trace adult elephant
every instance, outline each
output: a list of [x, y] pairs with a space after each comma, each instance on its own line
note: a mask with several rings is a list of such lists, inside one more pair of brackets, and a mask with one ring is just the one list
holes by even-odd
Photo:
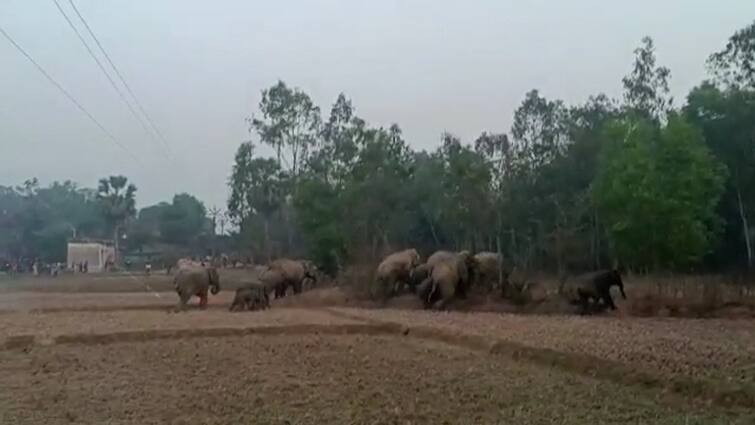
[[378, 288], [386, 298], [394, 295], [398, 293], [401, 285], [407, 285], [412, 286], [412, 280], [411, 278], [413, 270], [419, 265], [420, 257], [416, 249], [407, 249], [405, 250], [393, 253], [385, 257], [378, 266], [376, 272], [376, 283]]
[[185, 267], [179, 269], [174, 278], [174, 286], [179, 298], [178, 310], [184, 310], [188, 302], [192, 296], [198, 296], [200, 299], [200, 308], [205, 309], [208, 299], [208, 289], [215, 296], [220, 290], [220, 280], [217, 270], [213, 267]]
[[305, 261], [284, 258], [273, 261], [269, 264], [267, 270], [263, 272], [259, 279], [266, 285], [274, 289], [275, 298], [279, 298], [284, 297], [289, 287], [292, 287], [295, 295], [301, 293], [304, 280], [309, 279], [316, 283], [317, 279], [317, 271], [315, 266], [309, 261]]
[[480, 252], [474, 255], [475, 267], [471, 279], [474, 285], [491, 290], [498, 286], [499, 280], [502, 277], [502, 283], [501, 291], [505, 288], [508, 283], [508, 279], [510, 272], [509, 268], [504, 262], [502, 256], [494, 252]]
[[[470, 264], [472, 262], [470, 253], [463, 251], [449, 255], [439, 255], [434, 258], [432, 262], [432, 266], [429, 272], [429, 277], [417, 287], [417, 293], [426, 308], [442, 309], [446, 307], [457, 297], [463, 297], [465, 290], [464, 285], [468, 284], [468, 279]], [[429, 258], [427, 264], [431, 263]]]
[[442, 263], [452, 262], [456, 264], [454, 268], [460, 283], [456, 286], [456, 294], [460, 297], [464, 298], [470, 286], [471, 280], [475, 272], [477, 265], [475, 258], [470, 252], [465, 250], [458, 252], [440, 250], [434, 253], [429, 257], [426, 263], [429, 268], [429, 274], [431, 274], [436, 265]]
[[[586, 314], [607, 307], [614, 311], [616, 307], [610, 292], [611, 287], [617, 286], [623, 299], [627, 298], [624, 291], [624, 287], [620, 272], [612, 269], [613, 270], [601, 270], [577, 276], [570, 282], [563, 281], [561, 285], [560, 292], [570, 303], [580, 305], [581, 307], [581, 314]], [[603, 306], [598, 305], [602, 300]]]

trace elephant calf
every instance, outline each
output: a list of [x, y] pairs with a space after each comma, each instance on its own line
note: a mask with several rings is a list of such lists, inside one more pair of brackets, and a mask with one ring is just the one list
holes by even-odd
[[184, 310], [188, 302], [192, 296], [198, 296], [200, 299], [200, 308], [205, 309], [208, 299], [208, 289], [215, 296], [220, 290], [220, 281], [218, 273], [216, 269], [212, 267], [202, 268], [204, 267], [193, 267], [191, 268], [181, 268], [174, 277], [174, 287], [179, 297], [178, 310]]
[[253, 285], [237, 288], [235, 296], [229, 309], [231, 311], [238, 311], [264, 309], [269, 308], [270, 305], [268, 291], [264, 285]]
[[574, 304], [579, 304], [581, 307], [581, 314], [586, 314], [592, 311], [599, 311], [598, 303], [602, 301], [606, 306], [612, 310], [616, 310], [610, 291], [611, 286], [618, 286], [623, 299], [626, 299], [623, 283], [620, 273], [616, 270], [602, 270], [582, 275], [575, 278], [575, 282], [571, 285], [565, 284], [564, 292], [568, 300]]

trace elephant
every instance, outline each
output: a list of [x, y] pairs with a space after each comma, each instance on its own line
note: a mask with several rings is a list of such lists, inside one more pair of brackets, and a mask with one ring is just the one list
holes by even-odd
[[258, 284], [249, 284], [236, 290], [235, 296], [230, 306], [229, 311], [237, 311], [263, 309], [269, 308], [270, 304], [269, 300], [268, 289], [265, 285], [260, 283]]
[[475, 271], [478, 266], [475, 257], [465, 250], [458, 252], [445, 251], [441, 250], [434, 253], [429, 257], [426, 263], [430, 268], [430, 274], [432, 274], [432, 269], [438, 264], [451, 261], [456, 262], [455, 271], [458, 275], [459, 283], [456, 287], [456, 295], [462, 298], [466, 298], [466, 293], [470, 286], [472, 276], [476, 273]]
[[448, 258], [444, 261], [437, 261], [433, 267], [428, 278], [417, 287], [417, 293], [426, 308], [442, 309], [448, 306], [458, 293], [458, 289], [461, 284], [461, 277], [460, 272], [462, 268], [457, 258]]
[[307, 261], [291, 260], [292, 259], [283, 258], [274, 261], [269, 264], [267, 270], [263, 272], [260, 278], [265, 285], [274, 289], [275, 298], [279, 298], [284, 297], [289, 286], [292, 287], [295, 294], [301, 293], [304, 279], [309, 279], [315, 282], [317, 281], [316, 268], [311, 262]]
[[195, 295], [200, 298], [200, 308], [204, 309], [207, 304], [208, 297], [207, 293], [209, 288], [210, 292], [215, 296], [220, 290], [220, 281], [218, 273], [216, 269], [211, 267], [204, 268], [200, 267], [186, 267], [178, 270], [174, 278], [174, 287], [179, 297], [178, 310], [184, 310], [190, 298]]
[[430, 274], [432, 267], [426, 263], [424, 263], [417, 266], [411, 271], [410, 276], [410, 287], [416, 292], [417, 287], [426, 279], [430, 276]]
[[398, 293], [401, 286], [405, 284], [413, 287], [411, 276], [414, 269], [419, 265], [420, 257], [416, 249], [407, 249], [387, 255], [378, 266], [376, 272], [376, 282], [379, 289], [386, 298], [394, 295]]
[[502, 278], [501, 287], [501, 292], [508, 284], [508, 279], [510, 272], [509, 267], [504, 263], [503, 259], [498, 253], [490, 252], [479, 252], [474, 257], [476, 266], [473, 270], [473, 276], [470, 278], [474, 285], [482, 287], [491, 290], [498, 286], [499, 278]]
[[617, 309], [615, 305], [610, 292], [611, 286], [618, 286], [623, 299], [627, 298], [625, 293], [622, 279], [619, 271], [615, 270], [601, 270], [577, 276], [572, 284], [566, 284], [565, 279], [562, 283], [562, 287], [561, 291], [572, 304], [577, 304], [581, 306], [581, 314], [586, 314], [592, 311], [598, 311], [602, 308], [597, 304], [602, 300], [605, 306], [613, 310]]

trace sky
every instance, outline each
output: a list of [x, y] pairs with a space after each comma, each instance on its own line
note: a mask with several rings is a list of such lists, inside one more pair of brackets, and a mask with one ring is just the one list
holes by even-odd
[[[68, 100], [8, 42], [0, 35], [0, 185], [14, 185], [36, 176], [44, 185], [56, 180], [72, 180], [83, 186], [95, 187], [99, 178], [114, 174], [125, 174], [138, 188], [137, 203], [141, 207], [172, 198], [174, 193], [189, 192], [209, 206], [225, 206], [229, 190], [227, 184], [235, 152], [241, 142], [252, 139], [244, 119], [256, 111], [261, 91], [281, 80], [308, 93], [326, 114], [341, 91], [352, 100], [358, 115], [376, 127], [399, 123], [409, 144], [416, 149], [434, 149], [439, 145], [441, 132], [450, 131], [469, 143], [483, 131], [502, 132], [510, 129], [513, 113], [529, 89], [538, 88], [543, 96], [575, 105], [600, 92], [621, 97], [621, 78], [630, 72], [635, 49], [646, 34], [654, 38], [659, 63], [672, 69], [671, 89], [679, 106], [688, 91], [705, 78], [705, 57], [723, 47], [730, 34], [755, 20], [755, 0], [679, 0], [618, 2], [601, 0], [468, 0], [379, 0], [242, 1], [172, 0], [73, 0], [167, 143], [143, 127], [120, 98], [51, 0], [4, 0], [0, 2], [0, 26], [114, 137], [113, 141]], [[67, 0], [57, 1], [91, 46], [96, 49]]]

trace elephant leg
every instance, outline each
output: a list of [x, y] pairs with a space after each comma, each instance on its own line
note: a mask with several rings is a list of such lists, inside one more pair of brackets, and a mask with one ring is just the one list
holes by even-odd
[[598, 298], [602, 298], [607, 306], [612, 310], [616, 310], [617, 308], [612, 299], [611, 294], [607, 291], [606, 291]]
[[205, 289], [201, 291], [196, 295], [200, 298], [200, 300], [199, 305], [200, 309], [205, 309], [207, 305], [208, 301], [208, 294], [206, 289]]
[[180, 290], [178, 292], [179, 298], [179, 302], [177, 306], [177, 311], [181, 311], [185, 310], [189, 300], [190, 300], [191, 296], [189, 292]]
[[451, 297], [441, 297], [441, 299], [440, 299], [433, 304], [433, 309], [436, 310], [441, 311], [446, 309], [451, 303], [453, 298]]
[[581, 306], [581, 310], [580, 314], [582, 315], [586, 315], [589, 311], [590, 297], [589, 295], [582, 292], [579, 292], [579, 302]]
[[428, 310], [431, 306], [430, 295], [431, 290], [432, 292], [432, 286], [431, 288], [432, 283], [428, 283], [423, 286], [419, 286], [417, 290], [419, 297], [422, 302], [424, 308]]

